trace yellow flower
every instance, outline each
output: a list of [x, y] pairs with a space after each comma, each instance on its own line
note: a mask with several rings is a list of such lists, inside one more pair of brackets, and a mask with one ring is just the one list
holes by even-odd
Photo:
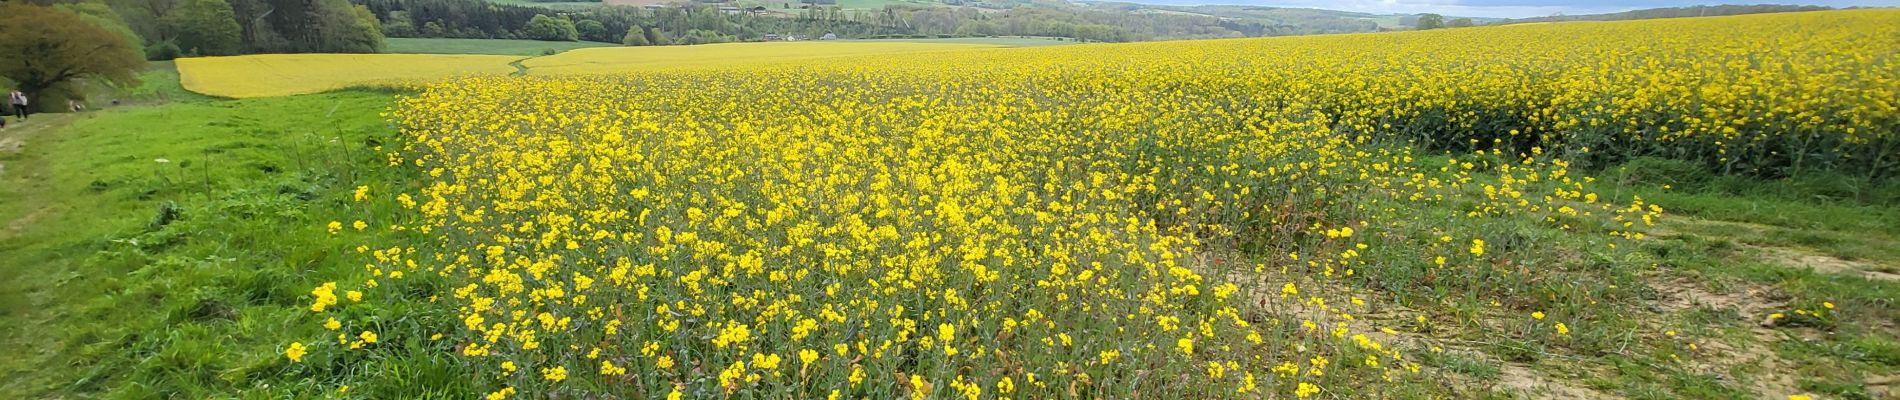
[[1563, 323], [1560, 322], [1555, 324], [1555, 328], [1559, 334], [1563, 334], [1567, 335], [1571, 330]]
[[614, 376], [626, 374], [627, 370], [622, 367], [617, 367], [608, 360], [602, 360], [600, 366], [600, 374], [603, 376]]
[[1319, 393], [1321, 389], [1317, 386], [1306, 382], [1300, 382], [1297, 387], [1295, 393], [1298, 398], [1307, 398]]
[[804, 366], [808, 367], [818, 359], [818, 352], [810, 349], [803, 349], [798, 352], [799, 359]]
[[362, 341], [366, 343], [377, 343], [378, 336], [374, 333], [370, 331], [364, 331], [358, 336]]
[[1530, 315], [1536, 320], [1540, 320], [1544, 319], [1545, 315], [1545, 314], [1540, 311], [1536, 312], [1534, 312]]
[[324, 326], [326, 330], [337, 330], [341, 328], [341, 323], [333, 317], [331, 317], [325, 322]]
[[1190, 338], [1177, 339], [1176, 347], [1183, 353], [1188, 355], [1192, 355], [1194, 351], [1194, 341]]
[[567, 377], [567, 372], [565, 368], [561, 366], [556, 366], [554, 367], [541, 369], [542, 375], [545, 380], [558, 383], [564, 381]]
[[501, 400], [506, 399], [516, 393], [515, 389], [511, 387], [505, 387], [500, 390], [491, 393], [486, 396], [486, 400]]
[[293, 362], [301, 362], [302, 358], [307, 354], [307, 349], [301, 342], [292, 342], [285, 352], [286, 356]]

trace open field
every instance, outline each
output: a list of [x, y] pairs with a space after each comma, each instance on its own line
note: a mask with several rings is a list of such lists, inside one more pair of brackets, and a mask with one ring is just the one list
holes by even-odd
[[[390, 39], [393, 51], [434, 52], [443, 54], [295, 54], [192, 58], [177, 60], [184, 87], [196, 93], [229, 98], [251, 98], [313, 93], [355, 86], [378, 87], [418, 85], [433, 81], [471, 75], [503, 75], [521, 72], [537, 75], [602, 73], [672, 68], [698, 68], [817, 59], [831, 57], [1047, 45], [1072, 43], [1041, 39], [996, 38], [740, 43], [688, 46], [624, 47], [588, 42], [551, 42], [516, 40], [458, 39]], [[566, 52], [551, 56], [529, 57], [550, 48]], [[510, 64], [517, 62], [523, 66], [521, 70]]]
[[[1785, 289], [1769, 296], [1702, 285], [1721, 251], [1676, 241], [1700, 220], [1674, 219], [1651, 198], [1598, 183], [1594, 170], [1637, 185], [1648, 168], [1685, 168], [1711, 175], [1847, 179], [1841, 202], [1890, 205], [1895, 113], [1886, 103], [1900, 70], [1871, 55], [1896, 45], [1896, 10], [1438, 32], [886, 55], [585, 77], [475, 78], [444, 83], [401, 101], [392, 115], [414, 145], [390, 156], [428, 171], [436, 183], [414, 192], [368, 187], [415, 212], [360, 217], [371, 230], [401, 226], [423, 251], [386, 251], [413, 242], [364, 240], [375, 277], [317, 288], [311, 306], [350, 332], [398, 314], [359, 315], [332, 293], [359, 289], [375, 302], [421, 307], [420, 298], [451, 299], [432, 316], [454, 327], [442, 336], [488, 377], [482, 392], [789, 397], [1074, 396], [1124, 398], [1159, 392], [1186, 397], [1475, 397], [1497, 390], [1557, 398], [1786, 396], [1824, 390], [1878, 392], [1897, 367], [1884, 357], [1831, 359], [1775, 336], [1849, 340], [1838, 345], [1871, 355], [1894, 346], [1884, 240], [1798, 239], [1812, 246], [1757, 249], [1796, 266], [1846, 276], [1855, 291]], [[345, 336], [306, 347], [315, 365], [333, 365], [369, 343]], [[1779, 372], [1806, 360], [1814, 371], [1852, 371], [1804, 381]], [[1766, 227], [1734, 240], [1784, 244]], [[1827, 110], [1821, 119], [1790, 110]]]
[[313, 93], [355, 86], [394, 86], [414, 84], [456, 76], [473, 75], [503, 75], [517, 72], [509, 63], [522, 57], [497, 55], [346, 54], [271, 54], [221, 57], [184, 58], [176, 61], [184, 88], [202, 94], [232, 98], [266, 97]]
[[848, 40], [842, 41], [847, 43], [856, 42], [869, 42], [873, 43], [886, 42], [932, 43], [952, 43], [993, 45], [1005, 47], [1035, 47], [1064, 45], [1081, 43], [1073, 40], [1057, 40], [1057, 38], [1039, 37], [971, 37], [969, 38], [916, 39], [878, 39]]
[[796, 42], [736, 43], [687, 46], [667, 46], [582, 49], [551, 56], [534, 58], [523, 62], [529, 69], [529, 75], [551, 75], [608, 73], [660, 69], [700, 68], [819, 59], [846, 56], [883, 55], [1008, 47], [1002, 44], [984, 43], [945, 43], [930, 41], [877, 42], [871, 41], [802, 41]]
[[[0, 274], [0, 353], [0, 398], [1155, 398], [1376, 398], [1895, 399], [1900, 359], [1900, 107], [1900, 9], [1627, 22], [1525, 25], [1426, 32], [1024, 48], [914, 43], [792, 43], [580, 50], [523, 61], [528, 73], [426, 78], [402, 92], [354, 90], [233, 101], [177, 95], [162, 64], [137, 91], [151, 103], [79, 114], [44, 115], [0, 131]], [[202, 71], [181, 61], [186, 88]]]
[[476, 54], [530, 56], [540, 56], [550, 50], [561, 52], [580, 48], [601, 47], [614, 47], [620, 44], [578, 41], [574, 42], [559, 42], [528, 40], [482, 39], [413, 38], [388, 38], [386, 53], [411, 54]]

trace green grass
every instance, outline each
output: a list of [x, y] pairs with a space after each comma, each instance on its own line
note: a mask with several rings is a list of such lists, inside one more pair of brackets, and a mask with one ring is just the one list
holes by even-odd
[[[24, 152], [0, 155], [7, 171], [0, 178], [0, 224], [12, 227], [0, 236], [0, 304], [0, 349], [10, 356], [0, 359], [0, 398], [110, 397], [141, 398], [277, 397], [327, 387], [299, 369], [336, 367], [316, 360], [291, 365], [281, 352], [289, 341], [324, 337], [304, 309], [310, 286], [360, 272], [360, 263], [342, 261], [348, 244], [325, 233], [322, 224], [347, 212], [349, 188], [392, 180], [373, 148], [392, 139], [393, 131], [377, 115], [392, 99], [387, 93], [339, 92], [326, 94], [236, 101], [180, 101], [158, 106], [130, 107], [45, 118], [48, 130], [32, 134]], [[453, 366], [441, 357], [404, 357], [380, 369], [340, 373], [371, 376], [368, 391], [389, 395], [447, 388]], [[17, 126], [0, 135], [25, 134]]]
[[525, 40], [483, 39], [412, 38], [388, 38], [385, 53], [450, 54], [479, 54], [535, 56], [546, 55], [549, 51], [560, 52], [582, 48], [619, 46], [619, 44], [581, 41], [573, 42], [564, 42]]
[[[184, 89], [180, 83], [178, 69], [173, 61], [156, 61], [148, 63], [147, 70], [141, 74], [139, 84], [104, 96], [108, 98], [121, 99], [123, 103], [138, 104], [159, 104], [175, 102], [198, 102], [210, 100], [215, 98]], [[102, 106], [95, 104], [95, 108]]]

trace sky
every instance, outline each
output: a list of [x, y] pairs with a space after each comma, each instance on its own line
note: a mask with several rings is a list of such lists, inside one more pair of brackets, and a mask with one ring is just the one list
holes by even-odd
[[1721, 4], [1794, 4], [1839, 7], [1862, 6], [1900, 6], [1900, 0], [1742, 0], [1729, 3], [1686, 0], [1613, 0], [1591, 1], [1529, 0], [1122, 0], [1139, 3], [1179, 5], [1223, 4], [1310, 8], [1376, 13], [1434, 13], [1453, 16], [1515, 18], [1546, 16], [1560, 13], [1568, 15], [1607, 13], [1650, 8]]

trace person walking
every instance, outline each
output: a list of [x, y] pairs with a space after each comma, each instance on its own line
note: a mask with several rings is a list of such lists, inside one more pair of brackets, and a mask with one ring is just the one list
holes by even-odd
[[25, 93], [18, 90], [14, 90], [9, 95], [9, 102], [12, 106], [14, 114], [23, 121], [27, 119], [28, 115], [27, 107], [29, 106], [29, 100]]

